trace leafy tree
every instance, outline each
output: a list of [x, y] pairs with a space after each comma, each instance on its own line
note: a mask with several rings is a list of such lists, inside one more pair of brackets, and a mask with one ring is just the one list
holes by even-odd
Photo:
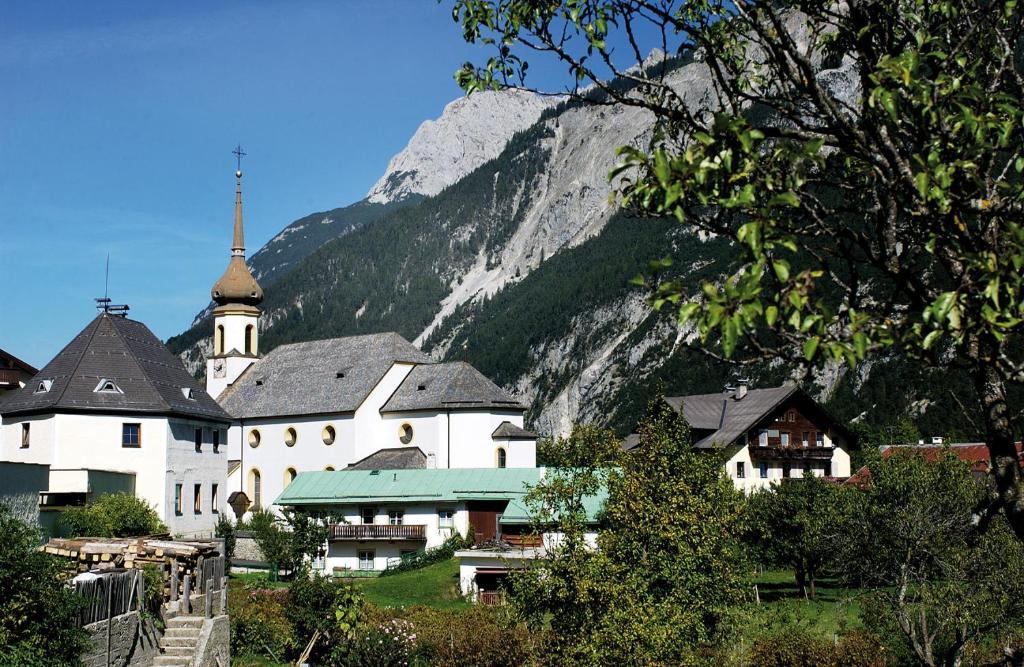
[[[838, 552], [844, 577], [872, 589], [871, 603], [865, 605], [867, 623], [879, 632], [897, 636], [916, 661], [933, 667], [960, 665], [968, 645], [1024, 626], [1024, 544], [1014, 537], [1003, 515], [996, 516], [986, 531], [981, 531], [974, 511], [986, 490], [972, 478], [969, 466], [947, 451], [932, 462], [914, 451], [897, 451], [892, 456], [869, 463], [870, 479], [866, 489], [855, 494], [850, 520], [846, 520]], [[1024, 655], [1018, 646], [1018, 660]]]
[[228, 568], [233, 558], [237, 540], [235, 526], [231, 519], [225, 514], [221, 514], [218, 519], [215, 529], [215, 536], [219, 537], [224, 539], [225, 549], [225, 557]]
[[71, 508], [63, 512], [59, 520], [64, 533], [74, 536], [114, 537], [131, 537], [166, 533], [167, 529], [154, 509], [142, 499], [130, 493], [115, 493], [104, 495], [82, 507]]
[[[625, 456], [595, 457], [572, 438], [560, 441], [558, 458], [568, 466], [548, 475], [527, 495], [539, 529], [555, 527], [564, 535], [534, 567], [513, 579], [511, 601], [515, 609], [534, 624], [550, 622], [552, 665], [624, 664], [683, 664], [697, 661], [696, 647], [716, 636], [726, 609], [739, 598], [740, 553], [734, 538], [742, 498], [725, 476], [719, 456], [694, 452], [686, 420], [657, 401], [650, 416], [640, 427], [640, 447]], [[597, 535], [597, 550], [587, 543], [583, 509], [606, 483], [607, 495]], [[577, 429], [574, 435], [593, 442], [611, 442], [590, 429]]]
[[793, 568], [801, 594], [814, 598], [816, 580], [834, 557], [835, 540], [842, 527], [845, 516], [847, 490], [808, 472], [803, 478], [786, 480], [769, 488], [757, 491], [749, 498], [745, 511], [744, 531], [746, 540], [765, 562]]
[[257, 509], [251, 513], [247, 526], [253, 533], [254, 538], [265, 560], [270, 563], [276, 563], [280, 569], [290, 574], [301, 572], [305, 575], [311, 558], [322, 556], [329, 534], [329, 524], [343, 520], [330, 512], [284, 509], [280, 518], [271, 510]]
[[77, 623], [77, 614], [82, 602], [65, 584], [58, 563], [50, 556], [37, 550], [41, 539], [38, 530], [15, 518], [5, 504], [0, 504], [0, 620], [0, 666], [11, 667], [27, 665], [32, 667], [74, 665], [79, 663], [79, 657], [87, 646], [87, 636]]
[[[590, 103], [639, 107], [652, 113], [649, 143], [620, 148], [621, 166], [611, 174], [622, 203], [642, 215], [674, 219], [694, 230], [732, 240], [745, 263], [728, 278], [706, 281], [697, 294], [688, 293], [682, 281], [650, 279], [654, 308], [674, 307], [682, 323], [694, 325], [707, 352], [749, 363], [757, 359], [785, 359], [800, 367], [829, 362], [854, 364], [886, 350], [963, 370], [971, 379], [992, 460], [996, 497], [989, 512], [1003, 509], [1014, 531], [1024, 538], [1024, 486], [1011, 428], [1007, 389], [1024, 379], [1019, 331], [1024, 319], [1024, 227], [1019, 220], [1024, 194], [1024, 63], [1020, 43], [1024, 20], [1015, 0], [914, 0], [782, 3], [770, 0], [563, 0], [540, 4], [529, 0], [455, 0], [453, 15], [467, 41], [487, 44], [493, 52], [484, 66], [464, 65], [455, 78], [468, 91], [504, 86], [526, 86], [527, 54], [556, 59], [576, 79], [575, 97]], [[688, 101], [688, 86], [672, 79], [673, 66], [643, 66], [642, 42], [650, 38], [675, 56], [696, 59], [710, 83], [705, 102]]]

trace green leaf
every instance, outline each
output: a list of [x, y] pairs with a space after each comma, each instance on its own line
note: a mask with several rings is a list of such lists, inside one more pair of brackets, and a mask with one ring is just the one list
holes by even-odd
[[773, 269], [777, 278], [781, 282], [788, 282], [790, 275], [790, 268], [787, 261], [779, 259], [777, 259], [772, 262]]
[[820, 343], [820, 339], [818, 336], [814, 336], [805, 341], [803, 348], [805, 359], [809, 360], [809, 361], [813, 359]]
[[778, 317], [779, 312], [777, 307], [773, 305], [769, 305], [765, 311], [765, 315], [766, 321], [769, 326], [774, 326], [775, 323]]

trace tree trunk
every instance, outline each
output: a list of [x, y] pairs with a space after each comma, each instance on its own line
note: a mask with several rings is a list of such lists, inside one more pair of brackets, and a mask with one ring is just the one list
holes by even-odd
[[796, 580], [799, 590], [800, 596], [805, 598], [807, 597], [806, 584], [806, 578], [804, 570], [802, 566], [797, 566], [795, 572]]
[[991, 461], [990, 475], [998, 497], [998, 502], [1005, 514], [1013, 531], [1020, 539], [1024, 539], [1024, 481], [1009, 419], [1004, 382], [993, 365], [985, 361], [995, 356], [982, 354], [975, 376], [976, 389], [981, 400], [986, 430], [986, 441]]

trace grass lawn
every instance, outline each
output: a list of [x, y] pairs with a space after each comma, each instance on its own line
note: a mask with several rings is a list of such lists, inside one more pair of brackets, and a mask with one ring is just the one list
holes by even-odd
[[275, 582], [269, 581], [267, 572], [255, 571], [257, 572], [247, 572], [243, 573], [229, 572], [229, 580], [236, 582], [236, 585], [245, 586], [257, 586], [265, 589], [280, 588], [284, 588], [288, 586], [288, 582], [279, 580]]
[[470, 605], [459, 594], [459, 561], [453, 558], [427, 567], [393, 575], [355, 581], [369, 602], [382, 607], [401, 607], [421, 604], [437, 608], [462, 608]]
[[745, 607], [752, 617], [750, 624], [743, 633], [745, 637], [761, 636], [786, 628], [801, 629], [820, 636], [829, 637], [862, 627], [861, 611], [858, 598], [860, 590], [841, 587], [836, 581], [828, 579], [818, 582], [815, 600], [806, 600], [801, 596], [792, 571], [767, 571], [750, 581], [751, 586], [756, 585], [761, 603], [750, 602]]

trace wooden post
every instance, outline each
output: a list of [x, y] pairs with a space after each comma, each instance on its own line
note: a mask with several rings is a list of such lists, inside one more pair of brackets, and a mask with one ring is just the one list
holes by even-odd
[[205, 588], [205, 618], [212, 618], [213, 614], [212, 615], [213, 606], [212, 602], [213, 588], [213, 578], [206, 579]]
[[222, 615], [227, 613], [227, 601], [228, 599], [227, 594], [228, 590], [227, 581], [227, 577], [224, 577], [221, 582], [220, 597], [220, 614]]
[[106, 661], [107, 667], [111, 667], [111, 645], [112, 603], [112, 597], [109, 585], [111, 580], [108, 578], [107, 595], [107, 615], [106, 638]]
[[185, 614], [191, 614], [191, 575], [186, 574], [183, 579], [183, 591], [182, 595], [183, 597], [180, 609]]
[[170, 587], [170, 601], [178, 601], [178, 593], [179, 577], [177, 560], [171, 560]]

